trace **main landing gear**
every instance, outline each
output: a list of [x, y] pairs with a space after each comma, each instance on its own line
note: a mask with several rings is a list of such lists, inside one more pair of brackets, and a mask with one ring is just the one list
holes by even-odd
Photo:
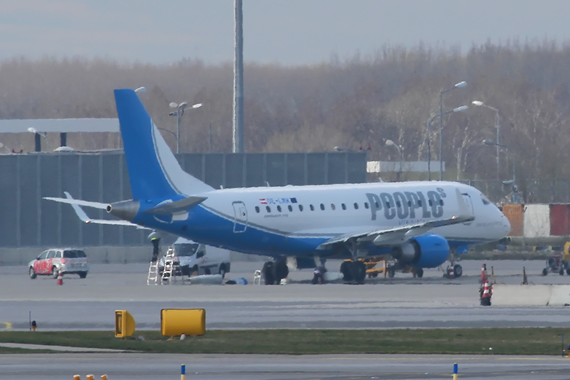
[[444, 273], [444, 277], [446, 277], [450, 279], [457, 278], [461, 277], [463, 273], [461, 265], [455, 263], [455, 255], [452, 251], [449, 256], [449, 264], [446, 269]]
[[262, 270], [262, 276], [266, 285], [280, 284], [282, 279], [286, 278], [289, 274], [289, 270], [287, 266], [287, 261], [285, 257], [281, 257], [275, 261], [268, 261], [264, 263]]
[[345, 261], [340, 265], [340, 270], [343, 275], [343, 281], [348, 282], [353, 282], [357, 284], [363, 284], [366, 276], [366, 266], [364, 261], [359, 260], [353, 261]]

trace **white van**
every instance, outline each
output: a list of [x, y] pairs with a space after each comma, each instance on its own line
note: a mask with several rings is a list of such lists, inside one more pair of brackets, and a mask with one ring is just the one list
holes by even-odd
[[[182, 275], [189, 275], [195, 272], [199, 274], [223, 274], [230, 272], [230, 258], [229, 251], [224, 249], [218, 248], [197, 243], [193, 241], [182, 238], [178, 238], [171, 247], [174, 251], [174, 261], [179, 263]], [[159, 271], [162, 272], [164, 265], [164, 256], [159, 260]]]

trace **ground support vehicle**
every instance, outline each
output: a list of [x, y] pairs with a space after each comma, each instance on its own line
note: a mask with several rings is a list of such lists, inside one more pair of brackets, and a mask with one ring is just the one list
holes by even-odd
[[565, 271], [570, 276], [570, 242], [568, 242], [564, 245], [564, 249], [562, 254], [559, 253], [555, 254], [546, 261], [546, 267], [542, 270], [542, 275], [546, 276], [549, 272], [554, 273], [558, 273], [563, 276]]
[[[229, 251], [222, 249], [197, 243], [183, 238], [178, 238], [174, 244], [168, 249], [174, 251], [172, 258], [175, 267], [177, 271], [176, 275], [190, 275], [194, 273], [201, 275], [204, 274], [220, 274], [223, 276], [230, 271], [230, 260]], [[161, 276], [165, 265], [165, 259], [163, 256], [159, 261], [158, 269]]]

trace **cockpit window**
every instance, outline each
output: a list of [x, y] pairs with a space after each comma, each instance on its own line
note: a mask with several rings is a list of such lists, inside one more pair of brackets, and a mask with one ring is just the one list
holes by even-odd
[[491, 204], [491, 203], [485, 195], [481, 194], [481, 199], [484, 205], [488, 205]]

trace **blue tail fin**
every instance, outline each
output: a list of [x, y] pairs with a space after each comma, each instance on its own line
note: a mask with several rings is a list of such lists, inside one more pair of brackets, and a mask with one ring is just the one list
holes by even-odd
[[162, 198], [168, 198], [178, 195], [191, 195], [213, 190], [209, 186], [183, 171], [153, 122], [136, 93], [129, 89], [118, 89], [114, 91], [121, 132], [124, 144], [124, 148], [131, 185], [133, 199]]

